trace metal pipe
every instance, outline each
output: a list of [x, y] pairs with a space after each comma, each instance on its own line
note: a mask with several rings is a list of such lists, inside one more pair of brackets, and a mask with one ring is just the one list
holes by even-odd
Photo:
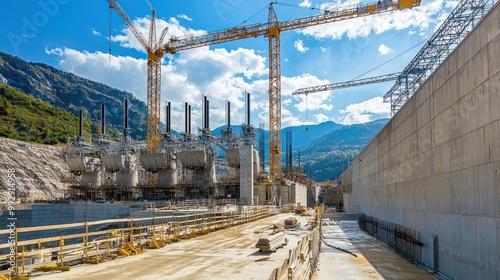
[[289, 164], [289, 169], [291, 169], [291, 158], [292, 150], [291, 152], [292, 146], [291, 140], [292, 134], [290, 130], [289, 132], [289, 136], [288, 143], [289, 148], [288, 149], [289, 153], [288, 160], [289, 158], [288, 166]]
[[128, 99], [125, 99], [124, 108], [124, 128], [127, 129], [128, 129]]
[[168, 102], [165, 102], [165, 132], [168, 133]]
[[247, 125], [250, 125], [250, 93], [247, 93], [247, 123], [246, 121]]
[[293, 167], [293, 160], [292, 153], [293, 155], [292, 135], [292, 131], [289, 131], [290, 136], [289, 137], [289, 165], [290, 171]]
[[286, 136], [285, 140], [286, 152], [285, 151], [286, 156], [285, 160], [286, 164], [285, 163], [286, 169], [288, 169], [289, 171], [290, 166], [289, 166], [290, 148], [289, 142], [290, 140], [290, 131], [286, 131]]
[[265, 126], [262, 122], [260, 125], [259, 138], [259, 157], [261, 168], [264, 172], [265, 168], [265, 131], [264, 133]]
[[298, 152], [298, 172], [300, 175], [301, 171], [300, 164], [301, 164], [300, 149]]
[[205, 96], [203, 96], [202, 111], [202, 127], [204, 130], [207, 126], [206, 109], [207, 111], [207, 97]]
[[128, 137], [128, 99], [125, 99], [124, 106], [124, 136], [127, 137]]
[[206, 127], [207, 129], [211, 128], [209, 126], [209, 100], [207, 100], [206, 105]]
[[101, 134], [104, 135], [105, 133], [105, 106], [103, 103], [101, 106]]
[[188, 104], [189, 103], [185, 102], [185, 132], [187, 135], [188, 131]]
[[230, 109], [230, 103], [231, 102], [227, 101], [227, 127], [230, 128], [231, 123], [230, 116], [231, 118]]
[[168, 109], [167, 114], [168, 112], [167, 118], [168, 116], [167, 121], [167, 127], [168, 131], [166, 132], [171, 133], [171, 102], [168, 102]]
[[192, 124], [191, 117], [191, 105], [188, 105], [188, 133], [191, 134], [191, 122]]

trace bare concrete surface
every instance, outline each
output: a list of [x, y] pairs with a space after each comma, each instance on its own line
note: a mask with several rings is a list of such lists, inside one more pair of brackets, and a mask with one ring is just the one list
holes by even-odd
[[[273, 269], [281, 265], [288, 256], [289, 249], [295, 248], [299, 240], [309, 232], [306, 227], [307, 217], [294, 216], [303, 224], [297, 231], [285, 231], [286, 236], [289, 240], [288, 244], [283, 248], [278, 249], [275, 253], [261, 253], [255, 246], [259, 238], [269, 234], [271, 229], [256, 235], [253, 230], [275, 223], [281, 223], [294, 214], [280, 214], [254, 222], [222, 230], [192, 239], [183, 241], [155, 250], [149, 250], [141, 255], [126, 257], [96, 265], [85, 265], [74, 267], [68, 272], [52, 272], [32, 277], [32, 279], [42, 280], [65, 279], [91, 279], [95, 280], [124, 279], [177, 279], [181, 280], [223, 279], [268, 279]], [[255, 262], [265, 257], [270, 257], [269, 260]]]
[[412, 264], [390, 250], [386, 245], [359, 229], [356, 221], [342, 221], [337, 225], [323, 226], [324, 239], [328, 244], [348, 250], [358, 256], [356, 257], [351, 255], [329, 247], [322, 244], [319, 265], [319, 269], [313, 278], [314, 280], [333, 279], [353, 280], [364, 279], [435, 279], [434, 277], [422, 269]]

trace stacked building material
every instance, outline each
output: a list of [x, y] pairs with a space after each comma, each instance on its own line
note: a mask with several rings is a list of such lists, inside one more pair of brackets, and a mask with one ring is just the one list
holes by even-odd
[[287, 229], [295, 229], [300, 226], [300, 222], [298, 222], [296, 218], [292, 217], [285, 219], [284, 228]]
[[282, 232], [277, 232], [279, 233], [262, 238], [260, 238], [255, 246], [262, 252], [273, 252], [287, 243], [288, 240], [285, 237], [284, 233]]

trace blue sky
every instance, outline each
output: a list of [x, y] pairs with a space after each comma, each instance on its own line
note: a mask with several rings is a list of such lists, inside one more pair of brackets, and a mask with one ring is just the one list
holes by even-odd
[[[382, 96], [393, 86], [391, 82], [330, 92], [312, 94], [307, 97], [307, 118], [306, 116], [306, 96], [290, 96], [293, 90], [303, 87], [350, 80], [396, 56], [429, 37], [457, 4], [457, 0], [423, 0], [421, 7], [408, 10], [350, 20], [281, 33], [282, 83], [282, 126], [312, 124], [330, 120], [345, 124], [361, 123], [390, 116], [389, 103], [382, 103]], [[114, 10], [112, 14], [112, 57], [109, 61], [109, 9], [106, 0], [33, 0], [19, 1], [4, 1], [0, 14], [2, 23], [0, 27], [0, 51], [15, 55], [32, 62], [41, 62], [114, 87], [134, 93], [141, 100], [146, 101], [146, 54]], [[224, 101], [232, 101], [233, 124], [242, 123], [244, 118], [244, 90], [252, 93], [252, 123], [268, 123], [267, 106], [268, 70], [267, 66], [268, 44], [264, 36], [185, 51], [164, 57], [162, 69], [162, 101], [173, 101], [174, 113], [173, 129], [182, 129], [183, 100], [191, 103], [194, 109], [193, 121], [201, 126], [200, 109], [202, 95], [207, 95], [211, 105], [211, 128], [224, 124]], [[157, 32], [169, 25], [166, 39], [234, 27], [248, 20], [246, 24], [267, 22], [267, 0], [194, 0], [172, 1], [150, 0], [157, 12]], [[289, 0], [285, 2], [298, 7], [275, 5], [277, 16], [282, 21], [314, 14], [320, 12], [306, 8], [332, 9], [339, 6], [360, 3], [354, 0], [342, 1]], [[118, 0], [140, 31], [147, 38], [151, 11], [144, 0]], [[401, 71], [420, 49], [421, 45], [369, 73], [365, 77]]]

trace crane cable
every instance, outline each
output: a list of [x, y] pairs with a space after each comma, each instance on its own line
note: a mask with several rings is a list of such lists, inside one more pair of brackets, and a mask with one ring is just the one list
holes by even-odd
[[295, 4], [283, 3], [279, 2], [275, 2], [273, 3], [279, 5], [283, 6], [287, 6], [289, 7], [300, 8], [310, 10], [315, 10], [323, 12], [325, 12], [328, 10], [325, 10], [313, 7], [308, 7], [302, 6]]
[[304, 7], [297, 5], [286, 3], [276, 2], [272, 2], [269, 4], [265, 5], [265, 6], [250, 17], [242, 22], [241, 24], [237, 25], [237, 27], [242, 26], [242, 25], [247, 23], [250, 20], [256, 16], [265, 9], [269, 7], [271, 4], [275, 4], [277, 5], [293, 7], [297, 8], [301, 8], [311, 10], [315, 10], [323, 12], [327, 11], [325, 10], [313, 7]]
[[308, 121], [308, 94], [306, 94], [306, 137], [308, 137], [308, 125], [307, 127]]
[[428, 41], [429, 37], [428, 37], [421, 41], [419, 42], [413, 46], [401, 53], [384, 62], [365, 72], [352, 79], [353, 80], [359, 79], [361, 77], [371, 72], [388, 63], [405, 54], [423, 43]]
[[269, 4], [266, 5], [261, 9], [254, 14], [250, 17], [242, 22], [241, 24], [237, 25], [237, 27], [239, 27], [246, 23], [253, 18], [263, 11], [265, 9], [269, 7], [271, 5]]

